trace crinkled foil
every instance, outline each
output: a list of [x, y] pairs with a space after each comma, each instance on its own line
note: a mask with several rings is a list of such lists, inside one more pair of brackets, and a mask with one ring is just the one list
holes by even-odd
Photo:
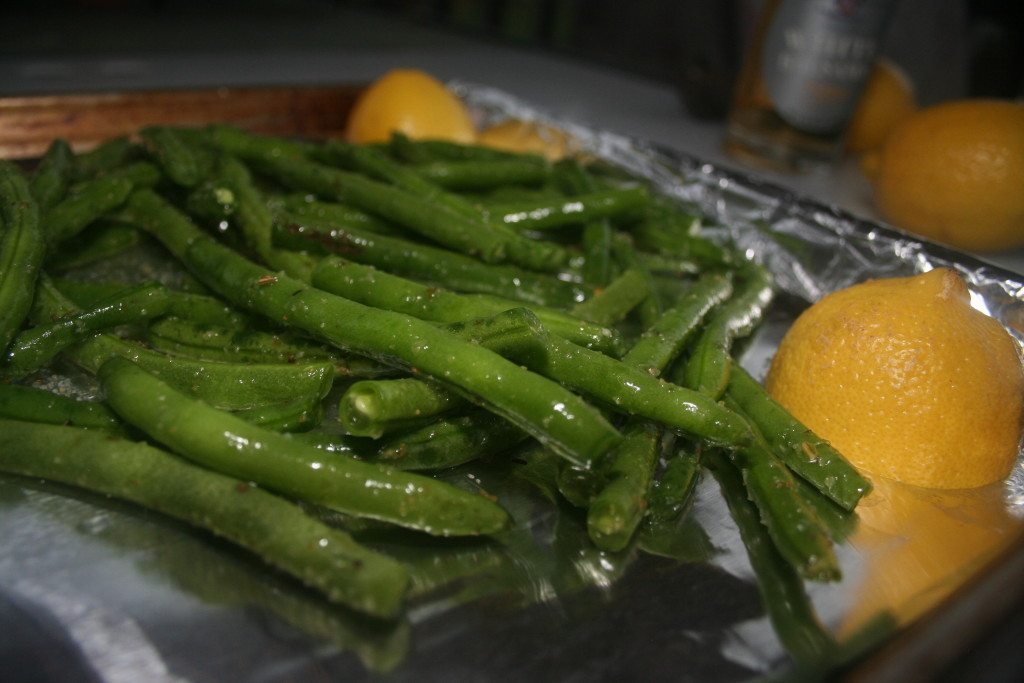
[[[972, 306], [1001, 322], [1020, 346], [1024, 346], [1024, 277], [965, 254], [797, 195], [780, 187], [644, 141], [592, 128], [545, 113], [500, 90], [468, 83], [456, 83], [452, 86], [488, 122], [510, 117], [549, 124], [568, 132], [582, 151], [619, 166], [652, 183], [661, 192], [699, 208], [710, 224], [706, 231], [728, 239], [771, 270], [779, 289], [811, 303], [828, 293], [868, 279], [908, 275], [942, 267], [955, 269], [970, 286]], [[1018, 461], [1006, 483], [1006, 502], [1013, 513], [1024, 518], [1024, 443]]]

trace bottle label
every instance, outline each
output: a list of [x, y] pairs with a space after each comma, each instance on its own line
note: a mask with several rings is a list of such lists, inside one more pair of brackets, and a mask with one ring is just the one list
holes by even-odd
[[840, 132], [852, 114], [877, 52], [884, 28], [895, 2], [891, 0], [783, 0], [769, 27], [765, 41], [762, 65], [764, 83], [779, 115], [793, 126], [815, 134], [832, 134]]

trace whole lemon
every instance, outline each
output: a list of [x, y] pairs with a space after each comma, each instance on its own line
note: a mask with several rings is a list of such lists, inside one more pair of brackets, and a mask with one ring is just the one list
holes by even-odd
[[412, 138], [425, 138], [444, 139], [462, 143], [474, 142], [475, 130], [469, 113], [463, 102], [452, 93], [439, 81], [423, 71], [397, 68], [380, 77], [359, 95], [348, 118], [345, 136], [350, 142], [367, 143], [388, 141], [393, 131], [401, 132]]
[[864, 89], [846, 132], [846, 148], [849, 153], [859, 154], [879, 148], [893, 128], [917, 110], [917, 105], [913, 87], [905, 73], [894, 64], [886, 60], [879, 60], [875, 65]]
[[766, 382], [769, 393], [810, 428], [829, 441], [859, 469], [917, 486], [946, 489], [978, 487], [1005, 478], [1014, 464], [1020, 443], [1024, 381], [1017, 345], [999, 323], [970, 307], [968, 289], [952, 270], [938, 269], [920, 275], [869, 281], [830, 294], [805, 311], [786, 334], [774, 358]]
[[882, 214], [897, 226], [958, 248], [975, 251], [998, 250], [1024, 244], [1024, 105], [995, 100], [962, 100], [930, 107], [908, 117], [889, 133], [874, 165], [875, 200]]

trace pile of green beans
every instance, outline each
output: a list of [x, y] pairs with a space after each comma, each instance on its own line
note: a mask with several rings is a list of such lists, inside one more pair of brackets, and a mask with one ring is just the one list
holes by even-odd
[[[327, 524], [340, 517], [348, 528], [404, 527], [435, 536], [506, 536], [522, 520], [499, 498], [446, 483], [438, 473], [477, 460], [505, 462], [505, 472], [538, 488], [547, 501], [584, 507], [591, 552], [626, 553], [643, 534], [664, 539], [681, 527], [705, 467], [719, 480], [758, 573], [780, 584], [761, 591], [769, 613], [802, 659], [825, 646], [801, 581], [838, 579], [841, 571], [831, 544], [849, 533], [853, 510], [871, 485], [833, 449], [774, 402], [736, 360], [734, 342], [754, 332], [773, 293], [770, 273], [730, 248], [700, 236], [700, 219], [636, 181], [572, 160], [552, 164], [539, 157], [397, 136], [383, 146], [301, 143], [215, 126], [201, 129], [145, 128], [139, 144], [119, 139], [79, 156], [57, 140], [30, 174], [4, 161], [0, 169], [0, 471], [71, 484], [155, 509], [227, 538], [349, 608], [388, 619], [401, 613], [408, 586], [424, 584], [414, 567]], [[139, 279], [100, 278], [109, 258], [156, 242], [188, 290]], [[68, 362], [99, 378], [99, 400], [76, 400], [32, 387]]]

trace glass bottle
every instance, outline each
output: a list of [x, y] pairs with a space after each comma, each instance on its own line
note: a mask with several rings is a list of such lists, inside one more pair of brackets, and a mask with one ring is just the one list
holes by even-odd
[[793, 171], [834, 161], [842, 151], [844, 130], [854, 110], [879, 48], [884, 32], [897, 0], [766, 0], [739, 76], [727, 125], [725, 148], [728, 153], [746, 162], [779, 170]]

